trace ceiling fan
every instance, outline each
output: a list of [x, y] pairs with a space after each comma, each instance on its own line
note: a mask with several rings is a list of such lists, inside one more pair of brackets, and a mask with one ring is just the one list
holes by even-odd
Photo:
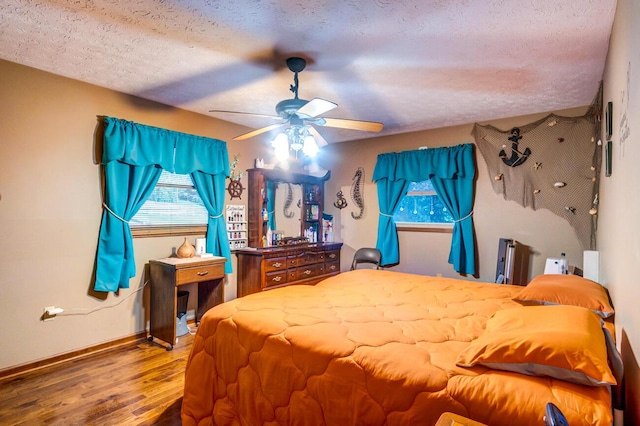
[[298, 93], [299, 86], [298, 75], [306, 66], [306, 60], [299, 57], [291, 57], [286, 60], [287, 67], [294, 73], [294, 84], [290, 86], [290, 91], [294, 93], [294, 98], [280, 101], [275, 108], [278, 115], [268, 115], [218, 110], [213, 110], [209, 112], [241, 115], [275, 119], [281, 120], [280, 122], [248, 132], [233, 138], [233, 140], [244, 140], [288, 125], [291, 128], [303, 128], [314, 137], [319, 146], [324, 146], [328, 143], [312, 125], [373, 132], [381, 132], [384, 123], [367, 121], [320, 117], [321, 115], [337, 107], [336, 103], [317, 97], [310, 101], [299, 98]]

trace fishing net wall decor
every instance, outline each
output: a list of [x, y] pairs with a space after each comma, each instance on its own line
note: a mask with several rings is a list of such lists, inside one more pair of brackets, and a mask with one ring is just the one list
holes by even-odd
[[597, 224], [597, 212], [599, 180], [602, 155], [602, 143], [599, 138], [601, 122], [601, 90], [585, 116], [565, 117], [551, 114], [533, 123], [504, 131], [492, 126], [475, 124], [472, 133], [479, 149], [487, 165], [490, 180], [496, 193], [502, 194], [506, 200], [512, 200], [525, 207], [548, 210], [568, 221], [573, 228], [584, 249], [596, 249], [595, 233]]

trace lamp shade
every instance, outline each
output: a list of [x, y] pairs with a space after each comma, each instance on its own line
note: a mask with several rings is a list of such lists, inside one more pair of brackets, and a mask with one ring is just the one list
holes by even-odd
[[277, 135], [272, 142], [272, 146], [274, 147], [276, 157], [280, 160], [286, 160], [289, 155], [289, 149], [288, 138], [287, 134], [283, 132]]
[[313, 136], [312, 135], [308, 135], [304, 137], [304, 144], [302, 149], [305, 155], [312, 157], [316, 155], [319, 151], [319, 148]]

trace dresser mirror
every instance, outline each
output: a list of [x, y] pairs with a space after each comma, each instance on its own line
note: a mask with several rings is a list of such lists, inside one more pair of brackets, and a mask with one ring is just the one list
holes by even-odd
[[311, 234], [310, 242], [322, 242], [322, 215], [324, 204], [324, 182], [331, 176], [329, 171], [323, 178], [299, 173], [293, 173], [282, 170], [257, 168], [248, 170], [249, 184], [249, 196], [248, 203], [249, 247], [263, 247], [269, 229], [281, 232], [284, 237], [305, 237]]
[[288, 182], [275, 182], [275, 188], [274, 213], [275, 219], [275, 231], [282, 232], [285, 237], [295, 237], [300, 236], [301, 228], [300, 223], [300, 219], [302, 200], [302, 185]]

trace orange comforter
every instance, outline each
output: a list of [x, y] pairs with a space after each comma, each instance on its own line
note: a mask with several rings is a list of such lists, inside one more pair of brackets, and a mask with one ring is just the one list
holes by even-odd
[[546, 402], [561, 405], [570, 425], [611, 423], [610, 393], [607, 387], [587, 387], [549, 378], [533, 377], [481, 367], [462, 368], [455, 365], [458, 353], [483, 332], [487, 319], [498, 310], [521, 306], [510, 298], [522, 289], [515, 286], [488, 284], [386, 271], [359, 270], [338, 275], [313, 286], [292, 286], [248, 296], [217, 306], [206, 313], [199, 326], [187, 367], [182, 413], [183, 425], [365, 425], [433, 425], [444, 411], [453, 412], [490, 425], [541, 425]]

